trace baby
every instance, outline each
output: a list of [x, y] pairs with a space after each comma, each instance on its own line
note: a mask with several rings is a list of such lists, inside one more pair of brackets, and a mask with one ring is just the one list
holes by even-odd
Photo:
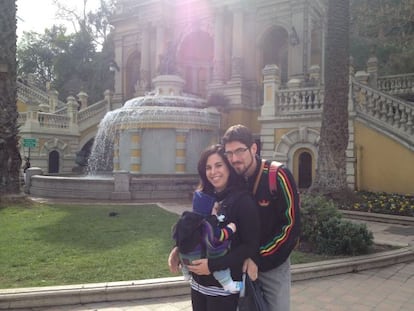
[[[194, 260], [204, 258], [215, 258], [225, 255], [229, 251], [231, 244], [231, 237], [236, 233], [236, 225], [232, 223], [225, 224], [225, 216], [220, 213], [220, 205], [216, 202], [214, 198], [200, 191], [195, 191], [193, 199], [193, 212], [186, 211], [182, 215], [174, 227], [173, 236], [179, 251], [179, 255], [182, 265], [182, 271], [185, 279], [190, 279], [190, 273], [186, 267]], [[242, 288], [242, 282], [234, 281], [231, 276], [230, 269], [226, 269], [213, 272], [213, 275], [222, 286], [226, 290], [232, 293], [238, 293]]]

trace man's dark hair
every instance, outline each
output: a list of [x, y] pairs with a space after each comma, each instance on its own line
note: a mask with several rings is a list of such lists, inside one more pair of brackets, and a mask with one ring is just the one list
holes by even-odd
[[252, 133], [246, 126], [239, 124], [238, 124], [230, 127], [229, 127], [225, 133], [222, 138], [222, 144], [225, 145], [225, 144], [230, 142], [237, 141], [242, 143], [246, 145], [246, 147], [251, 147], [255, 141]]

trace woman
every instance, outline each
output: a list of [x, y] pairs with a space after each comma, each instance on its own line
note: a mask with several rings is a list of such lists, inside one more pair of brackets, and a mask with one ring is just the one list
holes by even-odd
[[[222, 257], [196, 260], [187, 268], [192, 272], [191, 287], [191, 295], [193, 311], [236, 311], [237, 307], [239, 294], [226, 291], [214, 277], [212, 273], [219, 270], [230, 269], [233, 280], [241, 281], [243, 264], [245, 258], [256, 258], [259, 245], [259, 220], [255, 206], [250, 194], [244, 187], [244, 181], [235, 173], [224, 154], [222, 145], [215, 145], [208, 148], [202, 152], [198, 165], [198, 171], [200, 178], [199, 190], [215, 197], [216, 201], [221, 203], [221, 211], [227, 223], [233, 222], [237, 228], [232, 240], [230, 252]], [[171, 252], [168, 262], [171, 272], [179, 272], [178, 251], [176, 246]]]

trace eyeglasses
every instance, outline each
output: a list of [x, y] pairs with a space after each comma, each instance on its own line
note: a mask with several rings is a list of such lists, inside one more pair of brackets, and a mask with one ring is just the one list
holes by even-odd
[[238, 156], [240, 156], [241, 155], [249, 149], [249, 147], [244, 147], [246, 148], [239, 148], [234, 151], [228, 151], [224, 152], [224, 155], [229, 158], [235, 156], [233, 155]]

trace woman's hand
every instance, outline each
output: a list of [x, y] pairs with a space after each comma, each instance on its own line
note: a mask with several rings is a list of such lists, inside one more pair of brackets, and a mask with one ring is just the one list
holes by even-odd
[[211, 273], [208, 267], [208, 259], [200, 259], [192, 261], [192, 264], [187, 266], [190, 271], [198, 275], [207, 275], [211, 274]]
[[243, 272], [247, 272], [248, 275], [252, 281], [255, 281], [258, 277], [258, 267], [254, 261], [251, 259], [249, 258], [245, 260], [243, 266]]
[[168, 258], [168, 263], [169, 269], [171, 273], [178, 273], [180, 270], [180, 262], [178, 252], [178, 247], [174, 247], [171, 251]]

